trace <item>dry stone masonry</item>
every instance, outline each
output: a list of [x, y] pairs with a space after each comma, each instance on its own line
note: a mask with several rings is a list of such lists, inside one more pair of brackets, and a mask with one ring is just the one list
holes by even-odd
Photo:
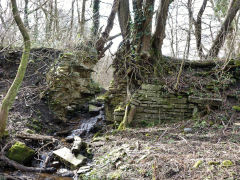
[[[206, 104], [210, 106], [215, 107], [221, 106], [222, 102], [222, 99], [204, 98], [196, 97], [192, 96], [188, 96], [187, 94], [178, 95], [173, 93], [167, 93], [161, 85], [147, 84], [142, 84], [141, 88], [135, 92], [130, 103], [131, 108], [136, 108], [136, 112], [133, 119], [132, 124], [134, 126], [155, 125], [164, 122], [172, 122], [189, 119], [193, 117], [195, 113], [199, 111], [204, 109]], [[114, 120], [119, 122], [122, 121], [125, 112], [125, 108], [118, 106], [114, 111]]]

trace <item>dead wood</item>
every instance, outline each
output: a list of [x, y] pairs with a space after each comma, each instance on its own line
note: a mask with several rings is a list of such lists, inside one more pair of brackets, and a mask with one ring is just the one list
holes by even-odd
[[1, 152], [0, 155], [0, 160], [4, 161], [4, 162], [18, 170], [26, 172], [39, 172], [52, 173], [56, 171], [56, 169], [54, 168], [43, 168], [29, 167], [22, 165], [12, 160], [11, 160], [4, 155], [5, 154]]
[[49, 141], [53, 141], [53, 142], [57, 140], [58, 139], [56, 139], [52, 136], [48, 136], [37, 134], [32, 134], [26, 133], [20, 132], [22, 133], [19, 133], [15, 136], [22, 139], [29, 139], [36, 140]]

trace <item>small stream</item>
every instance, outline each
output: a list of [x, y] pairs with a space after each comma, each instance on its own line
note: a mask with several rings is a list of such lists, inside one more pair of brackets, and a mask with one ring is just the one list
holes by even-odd
[[83, 137], [81, 136], [86, 136], [92, 133], [96, 133], [101, 128], [104, 123], [105, 119], [104, 110], [104, 106], [103, 103], [99, 109], [99, 112], [94, 112], [95, 116], [88, 118], [84, 119], [78, 128], [72, 131], [70, 135], [66, 138], [72, 138], [70, 137], [78, 136]]
[[[64, 137], [65, 141], [64, 143], [57, 144], [44, 149], [44, 151], [41, 151], [38, 156], [33, 162], [31, 166], [38, 167], [55, 167], [57, 170], [57, 172], [53, 174], [49, 174], [43, 173], [39, 174], [29, 173], [23, 173], [19, 171], [15, 171], [7, 173], [8, 174], [12, 176], [18, 177], [25, 180], [31, 179], [42, 180], [65, 180], [78, 179], [78, 176], [77, 171], [73, 171], [71, 170], [60, 161], [53, 155], [53, 150], [61, 149], [62, 148], [66, 146], [69, 148], [72, 146], [74, 140], [74, 136], [78, 136], [85, 139], [90, 139], [93, 135], [104, 127], [105, 121], [104, 108], [104, 104], [98, 104], [98, 111], [91, 112], [87, 112], [85, 115], [81, 117], [81, 120], [79, 124], [75, 126], [74, 130], [73, 130]], [[92, 159], [85, 154], [87, 153], [80, 153], [87, 156], [87, 162], [84, 166], [91, 166], [91, 163]], [[0, 180], [2, 180], [1, 177], [0, 175]], [[77, 116], [76, 119], [78, 118]]]

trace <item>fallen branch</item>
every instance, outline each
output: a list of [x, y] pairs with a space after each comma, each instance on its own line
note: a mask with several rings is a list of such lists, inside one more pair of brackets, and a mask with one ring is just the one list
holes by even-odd
[[11, 160], [8, 158], [2, 153], [0, 153], [0, 160], [4, 161], [4, 162], [13, 167], [21, 171], [30, 172], [37, 172], [52, 173], [56, 171], [56, 169], [54, 168], [43, 168], [29, 167], [22, 165], [12, 160]]
[[22, 178], [17, 178], [19, 177], [12, 176], [5, 174], [0, 174], [0, 179], [6, 180], [4, 179], [9, 180], [22, 180]]
[[20, 132], [22, 133], [19, 133], [15, 136], [22, 139], [28, 139], [37, 140], [48, 141], [52, 141], [54, 142], [58, 139], [56, 139], [52, 136], [48, 136], [36, 134], [32, 134], [26, 133]]

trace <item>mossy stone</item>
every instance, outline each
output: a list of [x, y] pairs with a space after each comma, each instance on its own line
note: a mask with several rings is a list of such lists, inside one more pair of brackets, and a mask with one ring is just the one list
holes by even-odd
[[200, 165], [204, 163], [203, 162], [202, 160], [199, 160], [194, 164], [193, 168], [199, 168]]
[[233, 162], [229, 160], [225, 160], [221, 163], [221, 167], [229, 167], [233, 166]]
[[220, 162], [215, 161], [211, 161], [207, 163], [209, 164], [207, 165], [212, 165], [217, 166], [215, 165], [220, 165]]
[[240, 106], [233, 106], [232, 109], [240, 112]]
[[17, 141], [9, 150], [7, 155], [9, 159], [13, 160], [21, 164], [26, 164], [30, 162], [33, 157], [35, 153], [34, 150], [25, 145], [24, 143]]

